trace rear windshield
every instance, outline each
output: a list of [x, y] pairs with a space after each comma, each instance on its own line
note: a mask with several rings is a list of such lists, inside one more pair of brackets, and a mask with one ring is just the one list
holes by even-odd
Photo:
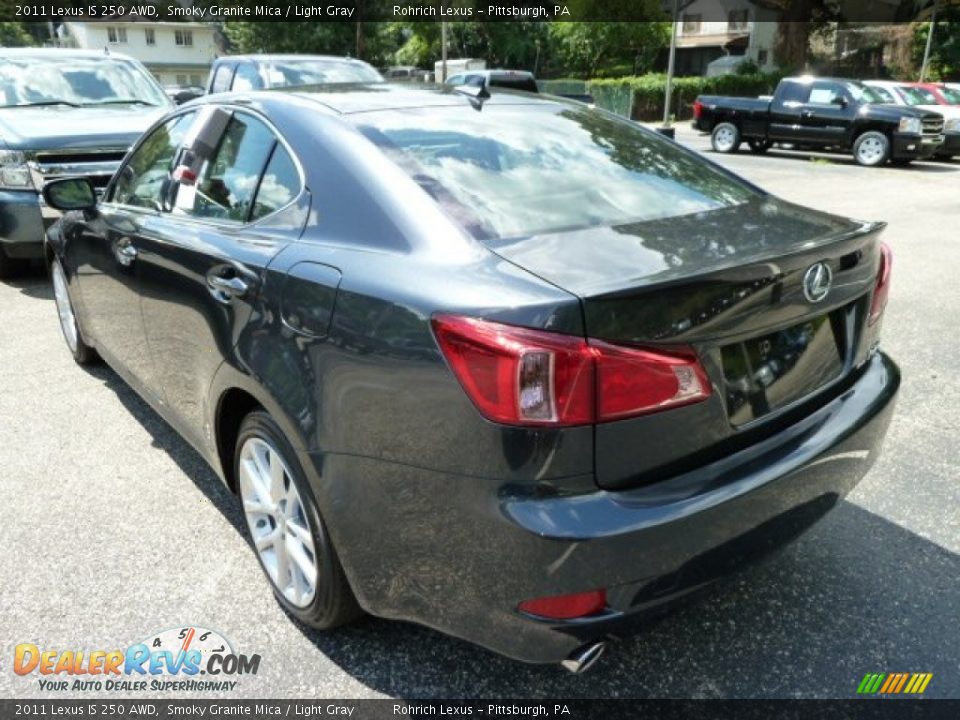
[[304, 86], [326, 84], [380, 82], [384, 79], [373, 67], [361, 61], [330, 59], [292, 59], [271, 61], [265, 63], [265, 72], [271, 87]]
[[527, 77], [514, 78], [508, 77], [499, 77], [495, 75], [490, 77], [489, 84], [494, 87], [534, 93], [538, 93], [538, 87], [536, 82], [533, 78]]
[[592, 109], [546, 104], [542, 105], [485, 105], [481, 111], [463, 107], [365, 113], [353, 117], [361, 131], [382, 149], [473, 234], [482, 239], [510, 238], [603, 225], [618, 225], [691, 214], [744, 203], [757, 196], [756, 191], [668, 141], [629, 122]]

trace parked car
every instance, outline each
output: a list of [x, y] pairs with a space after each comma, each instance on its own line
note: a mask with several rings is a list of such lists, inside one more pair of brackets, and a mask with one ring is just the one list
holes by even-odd
[[206, 93], [217, 93], [230, 91], [241, 92], [286, 87], [332, 84], [381, 82], [383, 78], [377, 70], [367, 63], [354, 58], [316, 55], [237, 55], [220, 57], [214, 60], [208, 79]]
[[526, 71], [497, 69], [499, 70], [472, 70], [449, 76], [445, 84], [452, 87], [473, 85], [508, 89], [534, 93], [539, 92], [536, 80], [533, 73]]
[[198, 86], [165, 86], [164, 91], [173, 102], [178, 105], [183, 104], [199, 97], [205, 94], [205, 88]]
[[414, 66], [393, 66], [386, 69], [383, 73], [384, 78], [388, 81], [395, 82], [433, 82], [432, 71], [421, 69]]
[[877, 80], [869, 80], [864, 83], [882, 98], [884, 103], [906, 106], [939, 113], [944, 117], [944, 142], [935, 154], [938, 159], [948, 160], [960, 153], [960, 106], [954, 106], [946, 102], [941, 103], [933, 91], [919, 84]]
[[[446, 81], [445, 85], [452, 88], [469, 87], [499, 88], [534, 93], [540, 93], [538, 84], [534, 75], [528, 71], [510, 70], [474, 70], [452, 76]], [[595, 99], [588, 93], [580, 94], [556, 93], [557, 96], [593, 105]]]
[[882, 223], [849, 220], [782, 201], [658, 134], [578, 103], [527, 95], [478, 98], [434, 86], [376, 85], [204, 97], [169, 114], [139, 141], [99, 201], [86, 178], [48, 182], [46, 200], [67, 213], [49, 234], [49, 258], [58, 313], [70, 353], [82, 364], [101, 356], [192, 444], [240, 497], [255, 551], [281, 604], [300, 621], [324, 629], [349, 621], [361, 611], [418, 622], [522, 660], [583, 670], [597, 659], [610, 635], [794, 537], [842, 500], [876, 459], [899, 384], [898, 369], [877, 347], [890, 283], [891, 254], [879, 241]]
[[42, 257], [44, 231], [58, 215], [40, 202], [40, 190], [44, 180], [69, 175], [86, 175], [98, 191], [104, 187], [125, 154], [140, 134], [172, 105], [155, 79], [136, 60], [119, 54], [55, 49], [5, 49], [0, 49], [0, 227], [0, 276], [6, 275], [20, 261]]
[[771, 100], [715, 96], [699, 96], [695, 102], [693, 128], [710, 134], [713, 150], [724, 153], [736, 152], [744, 140], [754, 153], [763, 153], [776, 144], [788, 144], [803, 149], [849, 151], [860, 165], [879, 166], [890, 160], [899, 163], [930, 157], [939, 151], [943, 143], [944, 118], [941, 114], [916, 108], [885, 106], [871, 88], [853, 80], [803, 76], [784, 79], [779, 83]]

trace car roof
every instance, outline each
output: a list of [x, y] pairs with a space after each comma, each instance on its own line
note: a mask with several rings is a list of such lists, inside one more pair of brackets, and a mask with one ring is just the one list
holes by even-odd
[[8, 57], [12, 58], [17, 57], [23, 58], [36, 57], [88, 58], [107, 58], [128, 61], [135, 61], [133, 57], [112, 50], [108, 53], [103, 50], [86, 50], [67, 48], [0, 48], [0, 59]]
[[[270, 90], [257, 93], [266, 102], [269, 96], [279, 97], [286, 95], [318, 103], [337, 113], [348, 114], [389, 110], [415, 109], [431, 107], [473, 107], [476, 102], [475, 98], [444, 85], [415, 85], [384, 82], [378, 83], [322, 85]], [[556, 105], [559, 101], [555, 99], [546, 99], [532, 94], [505, 91], [495, 93], [483, 101], [483, 105]]]
[[335, 61], [352, 64], [369, 64], [364, 61], [354, 58], [344, 56], [309, 54], [302, 54], [290, 53], [278, 54], [265, 53], [261, 54], [249, 54], [227, 55], [216, 58], [216, 62], [237, 61], [287, 61], [312, 60]]

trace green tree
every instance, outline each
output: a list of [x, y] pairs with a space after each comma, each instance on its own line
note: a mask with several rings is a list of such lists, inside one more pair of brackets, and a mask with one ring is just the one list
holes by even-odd
[[568, 0], [567, 5], [573, 17], [604, 18], [602, 22], [554, 22], [549, 25], [550, 49], [555, 56], [557, 68], [570, 75], [593, 77], [602, 67], [623, 66], [626, 74], [640, 74], [651, 70], [660, 51], [669, 44], [671, 25], [667, 20], [661, 0]]
[[356, 55], [357, 36], [356, 23], [348, 22], [298, 23], [294, 30], [288, 23], [240, 22], [224, 22], [223, 31], [234, 53], [307, 53], [352, 56]]
[[[931, 48], [930, 62], [926, 78], [947, 81], [960, 80], [960, 9], [950, 6], [938, 12]], [[913, 53], [916, 67], [921, 67], [930, 26], [929, 22], [917, 23], [914, 33]]]
[[0, 22], [0, 47], [19, 47], [35, 45], [34, 39], [21, 22], [5, 21], [7, 22]]

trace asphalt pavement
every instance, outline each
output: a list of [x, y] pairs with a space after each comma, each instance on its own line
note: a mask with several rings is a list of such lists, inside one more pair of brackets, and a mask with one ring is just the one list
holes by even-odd
[[708, 140], [681, 126], [677, 138], [782, 198], [839, 214], [890, 223], [885, 235], [894, 252], [893, 286], [883, 328], [883, 348], [900, 363], [905, 381], [882, 457], [848, 500], [794, 544], [612, 648], [594, 670], [575, 677], [556, 667], [528, 667], [412, 624], [372, 619], [326, 634], [296, 625], [277, 605], [244, 538], [238, 505], [196, 453], [109, 369], [75, 367], [63, 344], [48, 282], [38, 274], [0, 282], [0, 655], [0, 697], [136, 696], [125, 692], [60, 693], [40, 690], [36, 675], [21, 678], [11, 670], [15, 644], [31, 642], [48, 649], [120, 649], [163, 630], [191, 625], [220, 631], [238, 652], [262, 655], [259, 673], [242, 677], [230, 697], [697, 697], [852, 697], [867, 672], [931, 672], [926, 696], [960, 698], [960, 252], [960, 163], [917, 163], [908, 168], [861, 169], [848, 158], [785, 153], [718, 155], [708, 151]]

